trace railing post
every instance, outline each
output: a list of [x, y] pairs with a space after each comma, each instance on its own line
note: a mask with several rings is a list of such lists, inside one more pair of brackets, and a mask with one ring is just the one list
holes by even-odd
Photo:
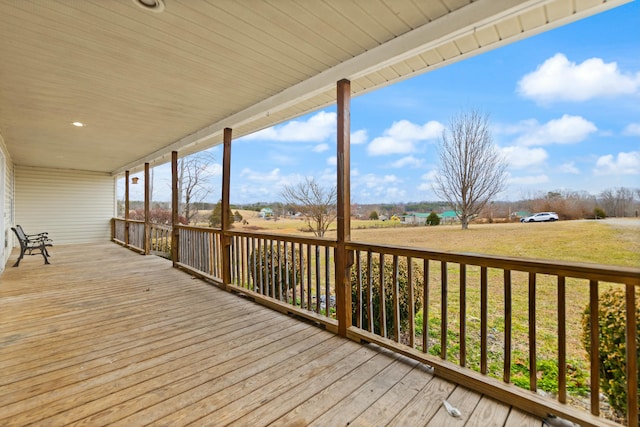
[[177, 226], [179, 221], [178, 214], [178, 206], [179, 202], [178, 197], [178, 151], [172, 151], [171, 169], [172, 171], [172, 233], [171, 250], [173, 265], [175, 268], [179, 260], [179, 231]]
[[337, 245], [335, 257], [336, 295], [336, 313], [339, 324], [338, 331], [339, 335], [346, 336], [347, 330], [351, 325], [352, 321], [351, 312], [351, 297], [350, 268], [353, 263], [353, 253], [346, 250], [346, 243], [351, 240], [350, 231], [350, 102], [351, 92], [349, 80], [344, 79], [337, 82]]
[[227, 285], [231, 283], [231, 238], [227, 233], [231, 226], [229, 213], [230, 209], [230, 165], [232, 134], [232, 129], [225, 127], [223, 139], [223, 165], [222, 188], [222, 201], [221, 205], [222, 211], [221, 215], [222, 229], [222, 277], [223, 281], [222, 288], [225, 289]]
[[125, 221], [124, 230], [124, 239], [125, 247], [129, 247], [129, 209], [130, 211], [129, 202], [129, 187], [130, 173], [127, 169], [125, 172], [125, 196], [124, 217]]
[[145, 185], [144, 192], [144, 212], [145, 216], [144, 231], [144, 252], [146, 256], [150, 254], [151, 241], [150, 243], [150, 197], [151, 199], [150, 190], [150, 167], [149, 163], [145, 163], [145, 176], [144, 181]]

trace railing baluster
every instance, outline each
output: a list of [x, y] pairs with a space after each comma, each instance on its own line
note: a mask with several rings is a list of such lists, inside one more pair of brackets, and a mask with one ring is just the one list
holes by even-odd
[[423, 261], [423, 272], [424, 276], [423, 285], [423, 323], [422, 327], [423, 347], [423, 352], [427, 354], [429, 345], [428, 340], [428, 332], [429, 310], [429, 284], [430, 280], [429, 275], [429, 261], [425, 258]]
[[[284, 301], [289, 304], [289, 296], [290, 282], [291, 278], [289, 273], [290, 265], [289, 257], [288, 242], [286, 241], [284, 242], [285, 264], [284, 272], [285, 276], [285, 290]], [[291, 256], [293, 257], [293, 249], [290, 251], [292, 252]]]
[[637, 349], [638, 325], [636, 319], [636, 293], [635, 285], [627, 283], [626, 288], [626, 354], [627, 402], [627, 418], [629, 427], [638, 427], [639, 410], [638, 405], [638, 366]]
[[380, 252], [379, 262], [380, 260], [379, 267], [380, 290], [379, 294], [380, 316], [380, 326], [381, 336], [387, 338], [386, 315], [385, 297], [384, 274], [384, 254]]
[[600, 357], [599, 352], [599, 298], [598, 281], [592, 280], [590, 283], [590, 297], [589, 302], [590, 316], [589, 320], [590, 334], [590, 383], [591, 400], [590, 398], [591, 413], [598, 416], [600, 412], [600, 397], [599, 361]]
[[331, 279], [330, 268], [330, 249], [328, 245], [325, 249], [325, 308], [327, 317], [331, 317], [330, 312], [330, 283]]
[[511, 377], [511, 356], [512, 324], [512, 291], [511, 270], [504, 270], [504, 323], [504, 364], [503, 381], [509, 384]]
[[483, 266], [481, 269], [480, 310], [481, 323], [480, 327], [481, 339], [481, 348], [480, 373], [487, 375], [487, 361], [488, 339], [488, 268]]
[[306, 261], [307, 267], [307, 309], [312, 311], [312, 290], [313, 286], [312, 281], [312, 274], [313, 270], [311, 265], [312, 259], [311, 252], [312, 254], [311, 247], [313, 245], [307, 244], [307, 263]]
[[373, 280], [372, 263], [373, 256], [371, 251], [367, 251], [367, 322], [367, 330], [374, 333], [374, 329], [373, 296]]
[[466, 264], [460, 264], [459, 269], [460, 267], [460, 312], [459, 316], [460, 330], [460, 352], [459, 356], [460, 358], [459, 362], [460, 366], [466, 366], [466, 290], [467, 286], [466, 271]]
[[537, 391], [537, 370], [536, 327], [536, 274], [530, 271], [528, 278], [529, 318], [528, 317], [529, 327], [529, 356], [530, 390]]
[[359, 250], [355, 251], [356, 275], [356, 289], [357, 301], [355, 301], [356, 306], [356, 325], [358, 328], [362, 328], [363, 322], [363, 307], [362, 300], [363, 294], [362, 277], [361, 254]]
[[564, 276], [558, 276], [557, 301], [558, 299], [558, 400], [562, 403], [566, 403], [566, 324], [566, 282]]
[[[321, 265], [320, 246], [315, 244], [315, 262], [316, 270], [315, 274], [316, 280], [315, 278], [316, 288], [316, 313], [320, 313], [321, 309], [320, 307], [321, 293]], [[329, 314], [327, 310], [326, 315], [328, 318]]]
[[278, 239], [277, 244], [278, 261], [277, 270], [277, 288], [278, 296], [277, 298], [281, 301], [283, 301], [283, 291], [284, 293], [283, 284], [283, 278], [284, 274], [283, 269], [283, 253], [286, 259], [286, 250], [284, 253], [282, 250], [282, 242]]
[[292, 257], [291, 266], [293, 274], [292, 283], [292, 300], [291, 304], [296, 307], [297, 295], [298, 275], [296, 257], [295, 243], [292, 243], [291, 246]]
[[407, 269], [408, 291], [408, 299], [409, 305], [408, 309], [409, 335], [409, 346], [414, 349], [415, 345], [415, 299], [414, 291], [413, 274], [413, 264], [412, 257], [407, 257]]
[[[305, 288], [304, 284], [305, 280], [304, 261], [304, 253], [303, 244], [299, 242], [299, 259], [300, 285], [300, 307], [304, 309], [305, 301], [305, 297], [304, 292]], [[297, 301], [296, 304], [297, 306]]]
[[274, 243], [273, 239], [269, 239], [270, 249], [270, 274], [271, 278], [270, 282], [270, 296], [275, 299], [276, 292], [275, 294], [276, 283], [275, 285], [276, 277], [276, 266], [277, 254], [274, 250]]
[[398, 263], [399, 263], [397, 255], [393, 255], [393, 273], [392, 284], [394, 311], [393, 310], [394, 318], [394, 338], [396, 342], [400, 342], [400, 320], [399, 295], [398, 270]]
[[448, 277], [447, 262], [442, 261], [441, 264], [441, 319], [440, 342], [441, 347], [440, 356], [444, 361], [447, 357], [447, 346], [448, 316], [447, 304], [448, 296]]
[[258, 292], [259, 282], [259, 265], [260, 261], [259, 250], [259, 239], [252, 237], [251, 240], [251, 254], [253, 275], [252, 286], [254, 292]]

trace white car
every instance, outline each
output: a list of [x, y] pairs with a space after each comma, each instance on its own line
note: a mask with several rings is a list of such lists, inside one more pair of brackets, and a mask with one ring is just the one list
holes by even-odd
[[557, 221], [559, 218], [556, 212], [541, 212], [527, 217], [521, 218], [520, 222], [538, 222]]

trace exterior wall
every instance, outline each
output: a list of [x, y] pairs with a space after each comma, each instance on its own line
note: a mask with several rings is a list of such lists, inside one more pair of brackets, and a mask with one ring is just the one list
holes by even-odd
[[110, 239], [110, 220], [114, 214], [115, 196], [114, 178], [110, 174], [71, 170], [49, 169], [15, 166], [15, 223], [21, 225], [27, 233], [48, 232], [55, 245], [62, 244], [106, 241]]
[[13, 225], [13, 190], [14, 186], [13, 173], [13, 164], [1, 134], [0, 136], [0, 207], [0, 272], [2, 272], [14, 246], [14, 240], [11, 228]]

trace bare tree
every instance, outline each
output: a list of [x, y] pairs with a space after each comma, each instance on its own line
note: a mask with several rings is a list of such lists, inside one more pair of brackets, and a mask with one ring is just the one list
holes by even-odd
[[455, 210], [463, 229], [468, 229], [468, 223], [474, 216], [478, 215], [488, 201], [504, 189], [506, 182], [506, 171], [507, 163], [495, 147], [488, 128], [488, 117], [475, 111], [454, 116], [448, 128], [443, 131], [439, 154], [440, 160], [440, 169], [433, 187], [434, 192], [449, 203]]
[[205, 152], [201, 152], [196, 154], [179, 159], [178, 166], [178, 199], [180, 204], [180, 210], [189, 224], [197, 213], [194, 205], [203, 201], [212, 191], [212, 184], [211, 179], [213, 175], [211, 167], [215, 162], [215, 158], [209, 153]]
[[309, 227], [314, 232], [314, 236], [323, 237], [332, 221], [335, 220], [337, 213], [336, 209], [337, 191], [335, 186], [328, 190], [323, 188], [316, 182], [314, 178], [306, 178], [304, 181], [297, 184], [285, 186], [281, 194], [286, 203], [296, 206], [305, 218]]

